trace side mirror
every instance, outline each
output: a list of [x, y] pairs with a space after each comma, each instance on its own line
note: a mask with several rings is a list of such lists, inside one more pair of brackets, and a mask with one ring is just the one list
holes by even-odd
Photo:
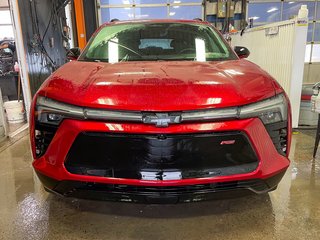
[[237, 54], [240, 59], [245, 58], [246, 58], [250, 55], [250, 51], [245, 47], [237, 46], [234, 49], [235, 53]]
[[77, 60], [81, 53], [81, 52], [80, 48], [73, 48], [69, 50], [66, 55], [68, 60]]

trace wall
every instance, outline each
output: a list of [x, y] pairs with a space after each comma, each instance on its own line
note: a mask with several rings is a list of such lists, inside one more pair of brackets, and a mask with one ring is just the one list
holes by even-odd
[[[23, 35], [23, 40], [28, 68], [30, 87], [33, 96], [45, 79], [56, 69], [66, 62], [66, 50], [62, 43], [63, 35], [61, 25], [65, 25], [66, 21], [64, 7], [56, 15], [54, 9], [58, 9], [58, 5], [65, 1], [59, 0], [18, 0], [22, 31]], [[50, 39], [54, 43], [50, 46]]]
[[222, 0], [205, 0], [205, 10], [206, 20], [212, 23], [217, 29], [221, 31], [226, 32], [230, 31], [229, 24], [231, 24], [236, 30], [240, 30], [246, 27], [246, 10], [247, 0], [234, 0], [229, 2]]
[[8, 1], [6, 0], [0, 0], [0, 8], [4, 7], [8, 7]]
[[303, 83], [305, 84], [309, 83], [313, 83], [320, 82], [320, 62], [316, 62], [311, 64], [307, 63], [305, 64], [304, 73], [304, 78]]
[[96, 11], [97, 7], [96, 5], [96, 1], [88, 0], [84, 0], [83, 3], [84, 13], [86, 32], [86, 40], [89, 41], [89, 40], [98, 27], [97, 20]]

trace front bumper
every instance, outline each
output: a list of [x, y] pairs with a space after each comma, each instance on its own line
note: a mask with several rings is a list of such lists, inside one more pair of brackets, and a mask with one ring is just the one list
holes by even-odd
[[[136, 201], [145, 200], [149, 202], [155, 200], [156, 202], [160, 199], [173, 199], [169, 201], [176, 202], [197, 201], [209, 196], [218, 192], [226, 193], [226, 191], [230, 192], [246, 191], [258, 193], [265, 193], [275, 188], [289, 165], [289, 160], [284, 156], [279, 154], [263, 124], [259, 119], [254, 118], [250, 119], [209, 123], [202, 123], [171, 125], [167, 128], [157, 128], [150, 125], [126, 123], [122, 124], [73, 120], [64, 120], [52, 140], [45, 154], [33, 162], [34, 167], [46, 189], [67, 196], [81, 197], [92, 196], [88, 193], [99, 193], [102, 199], [130, 201]], [[247, 172], [243, 172], [234, 174], [231, 173], [223, 175], [199, 177], [194, 178], [190, 177], [181, 179], [143, 179], [119, 177], [83, 175], [72, 173], [66, 166], [66, 160], [74, 143], [79, 135], [84, 132], [96, 132], [112, 134], [197, 134], [213, 133], [234, 132], [236, 131], [245, 134], [253, 149], [258, 160], [255, 168]]]
[[206, 184], [202, 184], [182, 186], [153, 187], [147, 186], [134, 186], [119, 184], [103, 184], [90, 182], [72, 181], [58, 181], [48, 177], [38, 172], [37, 174], [47, 191], [56, 194], [66, 197], [72, 197], [76, 198], [126, 202], [160, 204], [160, 203], [167, 204], [195, 202], [206, 200], [231, 198], [249, 195], [253, 193], [260, 194], [266, 193], [275, 189], [286, 171], [283, 171], [267, 179], [256, 179]]

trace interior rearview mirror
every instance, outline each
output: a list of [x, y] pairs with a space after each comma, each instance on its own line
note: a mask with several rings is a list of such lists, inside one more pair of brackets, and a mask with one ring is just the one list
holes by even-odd
[[234, 48], [234, 50], [240, 59], [245, 58], [246, 58], [250, 55], [250, 51], [245, 47], [237, 46]]
[[77, 60], [81, 53], [81, 52], [80, 48], [76, 47], [77, 48], [72, 48], [68, 51], [66, 55], [68, 60]]

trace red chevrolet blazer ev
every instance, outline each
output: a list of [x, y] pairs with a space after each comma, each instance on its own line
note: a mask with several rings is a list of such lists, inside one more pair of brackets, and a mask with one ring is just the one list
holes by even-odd
[[36, 94], [32, 103], [30, 133], [34, 160], [33, 167], [46, 190], [66, 196], [135, 202], [161, 203], [190, 202], [237, 193], [265, 193], [275, 189], [289, 165], [288, 157], [291, 138], [291, 117], [289, 101], [284, 91], [272, 77], [256, 65], [244, 59], [250, 53], [245, 47], [237, 47], [233, 50], [214, 27], [210, 23], [194, 20], [143, 20], [137, 21], [118, 21], [104, 24], [94, 35], [82, 53], [73, 48], [69, 53], [69, 58], [75, 59], [60, 68], [47, 79]]

